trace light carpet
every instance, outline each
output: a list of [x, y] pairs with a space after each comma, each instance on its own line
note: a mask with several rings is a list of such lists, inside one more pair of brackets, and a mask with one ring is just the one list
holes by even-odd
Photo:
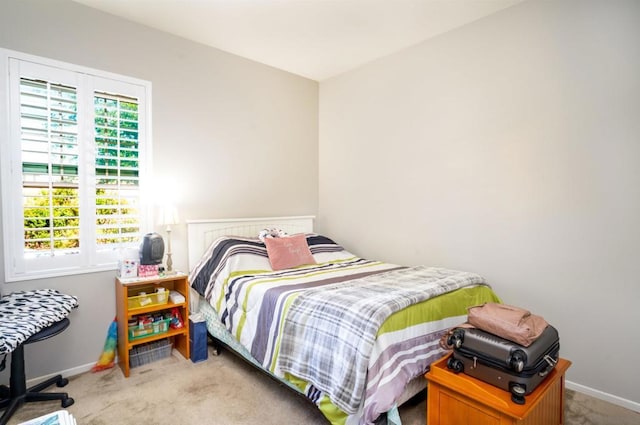
[[[208, 360], [195, 364], [177, 355], [133, 369], [129, 378], [125, 378], [119, 367], [96, 373], [88, 372], [71, 378], [69, 383], [63, 390], [76, 400], [67, 410], [76, 418], [78, 425], [137, 425], [141, 424], [172, 425], [215, 424], [225, 425], [262, 424], [266, 425], [294, 424], [327, 425], [326, 421], [319, 411], [300, 396], [259, 372], [228, 352], [224, 352], [219, 356], [209, 355]], [[640, 414], [573, 391], [567, 391], [566, 404], [566, 425], [640, 425]], [[59, 401], [24, 404], [8, 423], [15, 424], [60, 409]], [[426, 421], [425, 399], [401, 407], [400, 414], [404, 425], [424, 425]], [[50, 391], [61, 391], [54, 386]]]

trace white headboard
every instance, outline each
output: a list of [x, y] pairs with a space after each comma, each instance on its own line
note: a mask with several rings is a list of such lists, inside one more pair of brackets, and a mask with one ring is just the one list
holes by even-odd
[[260, 231], [265, 228], [275, 227], [281, 229], [290, 234], [313, 232], [313, 224], [314, 216], [294, 216], [290, 217], [241, 218], [235, 219], [219, 219], [187, 220], [188, 240], [188, 260], [189, 271], [191, 271], [213, 241], [221, 236], [228, 235], [250, 237], [257, 237]]

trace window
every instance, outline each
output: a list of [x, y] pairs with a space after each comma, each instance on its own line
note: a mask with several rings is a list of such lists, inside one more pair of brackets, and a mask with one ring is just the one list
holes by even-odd
[[0, 109], [0, 128], [6, 129], [2, 146], [2, 203], [5, 268], [6, 281], [10, 281], [114, 269], [121, 248], [137, 247], [142, 231], [149, 221], [148, 210], [143, 202], [149, 157], [150, 111], [150, 83], [144, 81], [0, 49], [1, 76], [0, 99], [7, 99], [6, 110]]

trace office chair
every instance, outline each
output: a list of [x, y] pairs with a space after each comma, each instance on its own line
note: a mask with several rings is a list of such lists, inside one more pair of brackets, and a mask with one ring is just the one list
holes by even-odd
[[69, 319], [65, 318], [34, 334], [17, 347], [11, 353], [11, 365], [10, 384], [8, 388], [6, 385], [0, 385], [0, 410], [6, 408], [0, 420], [0, 425], [6, 425], [11, 417], [23, 403], [39, 401], [60, 400], [62, 408], [70, 407], [74, 402], [73, 398], [70, 398], [67, 393], [61, 393], [43, 392], [44, 389], [55, 383], [58, 387], [63, 387], [68, 384], [68, 379], [64, 378], [60, 375], [55, 376], [45, 381], [30, 388], [26, 388], [26, 381], [24, 355], [24, 345], [44, 340], [59, 334], [65, 330], [70, 324]]

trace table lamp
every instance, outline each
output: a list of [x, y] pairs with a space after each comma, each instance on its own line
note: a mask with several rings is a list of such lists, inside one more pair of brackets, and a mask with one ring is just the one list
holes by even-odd
[[172, 205], [165, 205], [160, 209], [159, 225], [166, 225], [167, 239], [167, 256], [166, 267], [167, 265], [166, 274], [173, 274], [172, 265], [171, 238], [171, 226], [179, 223], [179, 218], [176, 207]]

